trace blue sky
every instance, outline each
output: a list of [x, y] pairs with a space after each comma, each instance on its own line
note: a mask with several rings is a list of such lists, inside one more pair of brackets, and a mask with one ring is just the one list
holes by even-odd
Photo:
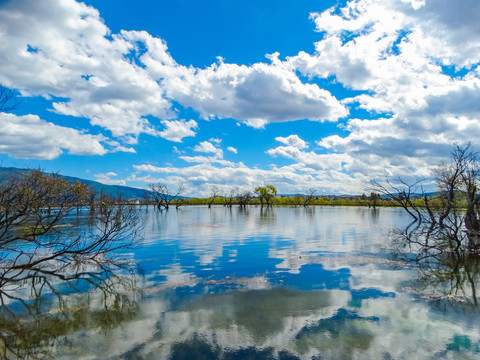
[[450, 1], [446, 0], [260, 1], [117, 1], [93, 0], [82, 2], [71, 0], [0, 0], [0, 84], [17, 92], [21, 105], [15, 111], [0, 113], [0, 162], [2, 166], [34, 167], [112, 184], [146, 187], [154, 182], [185, 186], [188, 195], [208, 196], [214, 184], [227, 194], [235, 185], [246, 191], [265, 184], [275, 185], [281, 193], [298, 193], [314, 187], [322, 194], [360, 194], [368, 188], [370, 179], [401, 176], [408, 179], [426, 177], [440, 161], [446, 159], [454, 145], [471, 141], [478, 150], [480, 141], [480, 23], [480, 3], [476, 0]]

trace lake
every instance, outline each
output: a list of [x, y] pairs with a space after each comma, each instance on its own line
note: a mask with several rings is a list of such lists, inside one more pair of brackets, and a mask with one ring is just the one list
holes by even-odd
[[[15, 340], [3, 337], [27, 356], [42, 354], [47, 358], [70, 359], [446, 359], [480, 358], [480, 315], [476, 290], [479, 283], [479, 263], [475, 261], [460, 265], [437, 259], [420, 263], [413, 261], [415, 248], [398, 240], [398, 236], [412, 221], [401, 208], [374, 209], [351, 207], [270, 208], [250, 207], [246, 209], [218, 207], [191, 207], [160, 212], [143, 208], [145, 238], [142, 245], [123, 254], [129, 264], [114, 277], [79, 283], [74, 287], [59, 283], [40, 301], [35, 314], [27, 312], [28, 306], [21, 306], [14, 301], [6, 302], [16, 316], [2, 318], [3, 328], [19, 329]], [[28, 304], [36, 302], [35, 294], [29, 294]], [[60, 302], [54, 291], [60, 291], [64, 297]]]

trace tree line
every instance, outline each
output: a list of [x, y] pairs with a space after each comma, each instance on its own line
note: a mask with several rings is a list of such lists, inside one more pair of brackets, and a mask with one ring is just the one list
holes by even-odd
[[[207, 205], [210, 209], [212, 205], [230, 207], [234, 206], [245, 207], [250, 205], [254, 205], [270, 207], [274, 205], [279, 206], [284, 206], [305, 207], [314, 205], [335, 206], [363, 206], [368, 207], [397, 206], [387, 198], [383, 198], [379, 193], [372, 192], [368, 195], [364, 194], [360, 196], [346, 196], [318, 195], [315, 188], [308, 189], [306, 193], [289, 196], [285, 196], [279, 195], [275, 186], [271, 185], [261, 186], [257, 187], [253, 190], [241, 190], [239, 186], [235, 186], [226, 193], [221, 191], [220, 187], [216, 185], [211, 186], [210, 196], [205, 198], [190, 198], [184, 197], [185, 187], [182, 185], [176, 187], [161, 183], [154, 183], [149, 185], [149, 191], [145, 193], [142, 204], [152, 205], [159, 210], [167, 210], [173, 207], [178, 208], [182, 206], [197, 205]], [[421, 202], [421, 199], [416, 199]]]
[[171, 207], [177, 208], [183, 205], [206, 205], [210, 208], [213, 205], [222, 205], [226, 207], [231, 207], [235, 205], [243, 208], [249, 205], [257, 205], [269, 207], [276, 205], [285, 205], [306, 206], [314, 204], [318, 198], [314, 196], [316, 189], [310, 189], [307, 195], [297, 195], [293, 197], [286, 197], [288, 198], [279, 197], [275, 186], [269, 185], [256, 187], [253, 191], [249, 190], [242, 190], [237, 186], [233, 187], [227, 194], [222, 194], [220, 188], [216, 185], [211, 186], [211, 195], [207, 198], [186, 198], [182, 196], [185, 189], [183, 185], [176, 187], [172, 187], [162, 183], [154, 183], [149, 185], [149, 192], [144, 195], [144, 203], [154, 205], [157, 210], [167, 210]]

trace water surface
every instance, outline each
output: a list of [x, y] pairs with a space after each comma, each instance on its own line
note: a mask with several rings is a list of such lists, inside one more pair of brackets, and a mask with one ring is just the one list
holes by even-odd
[[[46, 341], [39, 342], [43, 350], [57, 358], [126, 359], [399, 359], [480, 358], [480, 314], [476, 305], [477, 265], [455, 284], [436, 268], [423, 269], [408, 260], [410, 249], [392, 245], [393, 229], [404, 229], [411, 219], [398, 208], [373, 209], [349, 207], [265, 208], [186, 207], [162, 212], [145, 209], [145, 242], [125, 255], [135, 264], [133, 271], [119, 277], [129, 283], [111, 285], [113, 296], [87, 288], [79, 294], [72, 293], [67, 312], [60, 323], [51, 324], [43, 317], [44, 329], [63, 326]], [[53, 304], [49, 314], [56, 312]]]

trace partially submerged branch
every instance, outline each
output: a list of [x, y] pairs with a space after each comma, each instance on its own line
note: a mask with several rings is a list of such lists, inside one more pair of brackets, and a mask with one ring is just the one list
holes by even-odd
[[480, 168], [477, 153], [470, 150], [470, 143], [463, 147], [457, 146], [453, 152], [450, 163], [441, 163], [434, 171], [435, 178], [438, 186], [438, 192], [433, 198], [428, 197], [421, 185], [421, 180], [410, 185], [398, 177], [394, 183], [387, 178], [383, 185], [376, 181], [372, 182], [374, 188], [386, 198], [396, 205], [403, 207], [407, 213], [411, 215], [414, 221], [423, 225], [415, 235], [441, 252], [462, 250], [473, 254], [480, 255], [480, 197], [477, 193], [479, 185]]
[[168, 210], [171, 204], [175, 204], [177, 208], [182, 204], [180, 200], [182, 195], [184, 191], [184, 184], [180, 185], [177, 189], [172, 188], [165, 184], [161, 183], [151, 183], [150, 186], [151, 193], [150, 196], [154, 202], [156, 207], [159, 211], [163, 209]]
[[82, 192], [78, 192], [78, 184], [71, 184], [58, 176], [45, 174], [39, 171], [32, 171], [27, 173], [17, 175], [3, 182], [0, 186], [0, 294], [18, 286], [24, 286], [28, 283], [33, 284], [41, 277], [55, 277], [60, 280], [67, 281], [85, 276], [90, 276], [94, 270], [106, 265], [114, 265], [117, 251], [128, 248], [137, 245], [142, 224], [136, 208], [119, 203], [108, 197], [104, 196], [95, 204], [95, 211], [90, 213], [90, 226], [73, 226], [72, 222], [76, 222], [79, 215], [75, 211], [79, 202], [84, 200]]
[[391, 201], [396, 206], [400, 206], [411, 216], [417, 221], [421, 222], [423, 219], [420, 209], [413, 200], [413, 196], [419, 190], [419, 186], [423, 180], [418, 180], [412, 184], [408, 184], [402, 179], [399, 177], [395, 179], [398, 185], [394, 185], [387, 177], [385, 180], [385, 185], [375, 180], [372, 181], [372, 186], [375, 191]]

